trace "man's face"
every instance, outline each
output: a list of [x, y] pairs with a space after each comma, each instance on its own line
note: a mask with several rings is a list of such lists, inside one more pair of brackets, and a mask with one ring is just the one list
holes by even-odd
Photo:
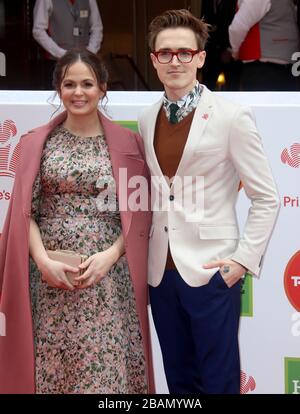
[[[193, 58], [190, 63], [181, 63], [175, 55], [173, 57], [170, 63], [164, 64], [159, 62], [153, 53], [151, 53], [151, 60], [160, 80], [163, 84], [168, 98], [174, 101], [182, 97], [192, 90], [196, 82], [197, 76], [197, 70], [203, 66], [205, 59], [206, 51], [199, 51]], [[161, 31], [156, 38], [155, 47], [155, 51], [171, 51], [175, 52], [179, 50], [198, 50], [196, 37], [193, 31], [188, 28], [178, 27], [176, 28], [168, 28]]]

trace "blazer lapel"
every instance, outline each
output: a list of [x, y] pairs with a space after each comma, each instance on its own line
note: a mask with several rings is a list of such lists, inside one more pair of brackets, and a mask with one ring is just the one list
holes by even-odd
[[173, 184], [173, 186], [175, 182], [177, 177], [183, 177], [186, 170], [189, 165], [190, 160], [193, 155], [195, 149], [198, 145], [203, 136], [205, 130], [212, 117], [213, 110], [213, 106], [212, 93], [203, 85], [203, 90], [201, 98], [194, 115], [190, 130], [184, 150], [179, 164], [177, 170]]
[[[149, 114], [147, 121], [147, 126], [146, 135], [143, 137], [144, 141], [146, 156], [148, 165], [152, 176], [159, 177], [164, 177], [163, 173], [158, 162], [154, 147], [154, 140], [155, 130], [157, 119], [158, 114], [161, 108], [163, 101], [162, 97], [153, 107]], [[168, 182], [163, 178], [162, 182], [166, 190], [169, 191], [170, 188]]]

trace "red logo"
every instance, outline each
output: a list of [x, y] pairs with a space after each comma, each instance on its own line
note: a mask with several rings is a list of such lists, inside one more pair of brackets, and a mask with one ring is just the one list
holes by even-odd
[[281, 155], [281, 161], [285, 164], [287, 163], [290, 167], [297, 168], [299, 168], [300, 166], [300, 143], [295, 143], [290, 147], [290, 151], [287, 151], [289, 150], [285, 148], [282, 152]]
[[246, 394], [251, 391], [253, 391], [256, 387], [256, 383], [253, 377], [251, 376], [248, 377], [246, 373], [242, 371], [241, 372], [241, 381], [240, 390], [240, 394]]
[[206, 112], [205, 114], [203, 114], [202, 118], [205, 120], [207, 120], [209, 116]]
[[10, 120], [5, 120], [2, 125], [0, 122], [0, 176], [14, 177], [19, 156], [19, 144], [17, 136], [17, 129], [14, 121]]
[[292, 306], [300, 313], [300, 251], [299, 249], [289, 261], [286, 268], [284, 275], [284, 286], [286, 294]]

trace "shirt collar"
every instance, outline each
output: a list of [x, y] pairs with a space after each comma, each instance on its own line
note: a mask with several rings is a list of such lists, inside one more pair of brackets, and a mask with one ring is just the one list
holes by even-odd
[[184, 106], [186, 108], [192, 104], [194, 103], [192, 102], [198, 101], [197, 103], [198, 103], [202, 92], [202, 87], [198, 81], [197, 81], [193, 89], [187, 94], [178, 100], [174, 102], [175, 101], [170, 101], [167, 97], [165, 93], [164, 96], [163, 101], [163, 105], [167, 110], [171, 104], [174, 103], [178, 105], [180, 109]]
[[170, 112], [170, 105], [176, 103], [179, 108], [176, 114], [179, 123], [183, 118], [184, 118], [197, 107], [203, 90], [203, 86], [197, 81], [193, 89], [187, 94], [175, 102], [169, 100], [165, 93], [163, 100], [163, 107], [165, 111], [167, 117], [170, 121], [171, 110]]

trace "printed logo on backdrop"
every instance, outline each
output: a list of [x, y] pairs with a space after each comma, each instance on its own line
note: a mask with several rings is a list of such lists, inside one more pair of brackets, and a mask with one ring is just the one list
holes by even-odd
[[15, 122], [12, 120], [7, 120], [1, 121], [0, 119], [0, 207], [0, 234], [1, 232], [3, 223], [11, 196], [16, 169], [19, 156], [19, 138], [17, 135], [17, 128]]
[[251, 275], [247, 274], [246, 274], [245, 278], [242, 279], [241, 290], [241, 316], [253, 317], [253, 280]]
[[300, 396], [300, 358], [287, 357], [284, 359], [285, 369], [285, 394], [299, 394]]
[[300, 143], [293, 143], [289, 149], [286, 148], [282, 151], [281, 156], [281, 160], [283, 163], [288, 165], [293, 168], [299, 168], [300, 166]]
[[299, 312], [300, 310], [300, 249], [292, 257], [289, 261], [286, 267], [284, 275], [284, 286], [287, 297], [291, 305]]
[[240, 379], [241, 381], [240, 390], [240, 394], [246, 394], [255, 390], [256, 386], [256, 383], [254, 378], [252, 377], [254, 376], [248, 376], [245, 372], [241, 371], [241, 375]]
[[299, 196], [294, 196], [286, 195], [284, 196], [283, 197], [283, 207], [288, 208], [298, 208], [300, 207], [300, 203]]
[[14, 177], [16, 170], [17, 163], [19, 154], [19, 141], [17, 137], [17, 129], [14, 121], [10, 120], [5, 120], [2, 124], [0, 121], [0, 176]]

